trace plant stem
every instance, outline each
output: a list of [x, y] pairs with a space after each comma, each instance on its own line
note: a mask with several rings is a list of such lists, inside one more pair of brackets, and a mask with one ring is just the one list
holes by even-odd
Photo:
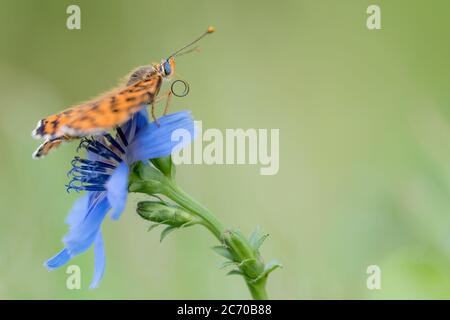
[[247, 284], [253, 298], [253, 299], [258, 300], [266, 300], [269, 298], [268, 297], [265, 286], [266, 286], [266, 282], [267, 278], [265, 276], [264, 278], [255, 283], [251, 283], [247, 282]]
[[164, 194], [172, 200], [203, 220], [205, 227], [209, 229], [218, 240], [221, 241], [221, 236], [224, 232], [224, 228], [219, 220], [207, 209], [191, 197], [177, 186], [171, 182], [170, 182], [165, 185]]
[[[164, 191], [163, 193], [169, 198], [195, 215], [201, 218], [205, 227], [222, 243], [222, 236], [225, 230], [221, 222], [206, 208], [191, 197], [171, 181], [165, 184]], [[245, 279], [248, 287], [253, 299], [258, 300], [264, 300], [269, 299], [265, 288], [267, 277], [263, 277], [263, 278], [255, 282]]]
[[[169, 157], [168, 159], [160, 159], [152, 161], [153, 165], [138, 162], [133, 167], [130, 174], [128, 187], [130, 192], [140, 192], [153, 196], [157, 194], [163, 194], [183, 208], [186, 214], [193, 216], [198, 220], [194, 224], [200, 224], [206, 227], [217, 239], [221, 245], [212, 248], [217, 252], [226, 258], [228, 263], [237, 267], [231, 273], [241, 275], [246, 282], [251, 294], [254, 299], [268, 299], [265, 287], [268, 275], [272, 271], [281, 265], [272, 263], [264, 264], [260, 256], [259, 247], [266, 237], [258, 235], [257, 230], [248, 239], [237, 230], [225, 229], [220, 221], [206, 208], [195, 200], [180, 188], [179, 188], [174, 179], [174, 167]], [[147, 219], [145, 213], [149, 213], [144, 209], [149, 204], [144, 204], [136, 211], [145, 219]], [[169, 230], [176, 226], [167, 223], [169, 226]], [[187, 219], [188, 223], [193, 221], [191, 219]], [[162, 213], [167, 215], [167, 212], [162, 211]], [[159, 206], [164, 204], [158, 203]], [[168, 211], [173, 210], [173, 207]], [[160, 221], [156, 222], [165, 223]]]

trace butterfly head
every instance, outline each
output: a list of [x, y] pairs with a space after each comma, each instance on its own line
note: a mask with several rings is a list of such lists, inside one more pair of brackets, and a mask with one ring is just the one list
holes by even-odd
[[168, 78], [174, 74], [175, 68], [175, 60], [173, 56], [172, 56], [167, 59], [162, 61], [160, 65], [159, 66], [159, 71], [164, 78]]

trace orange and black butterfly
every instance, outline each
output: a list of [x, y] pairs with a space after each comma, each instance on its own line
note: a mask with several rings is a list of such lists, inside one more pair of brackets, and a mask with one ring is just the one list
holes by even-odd
[[[175, 56], [179, 55], [183, 50], [192, 45], [208, 34], [215, 31], [210, 26], [207, 31], [190, 43], [157, 64], [138, 68], [130, 75], [129, 80], [125, 86], [114, 90], [88, 102], [72, 107], [59, 113], [47, 117], [39, 121], [36, 128], [32, 133], [33, 137], [37, 139], [41, 138], [46, 139], [33, 154], [33, 158], [41, 158], [63, 142], [81, 138], [90, 135], [100, 134], [115, 128], [130, 119], [132, 115], [148, 105], [152, 105], [152, 117], [156, 121], [154, 113], [154, 104], [164, 79], [168, 79], [174, 74], [175, 66]], [[167, 111], [168, 101], [167, 101], [164, 113]], [[167, 95], [169, 101], [170, 91]]]

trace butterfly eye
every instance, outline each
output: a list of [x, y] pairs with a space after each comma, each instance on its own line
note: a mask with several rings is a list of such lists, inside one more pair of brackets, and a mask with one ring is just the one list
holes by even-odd
[[166, 61], [163, 65], [164, 71], [166, 76], [170, 75], [172, 71], [171, 68], [171, 67], [168, 61]]

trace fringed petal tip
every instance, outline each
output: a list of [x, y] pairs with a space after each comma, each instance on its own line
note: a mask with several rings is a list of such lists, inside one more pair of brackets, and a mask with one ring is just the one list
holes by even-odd
[[45, 262], [44, 265], [49, 271], [51, 271], [60, 267], [67, 263], [71, 258], [69, 251], [66, 248], [62, 250], [57, 254]]
[[53, 268], [48, 265], [48, 261], [47, 261], [43, 263], [43, 266], [48, 270], [46, 271], [50, 271], [49, 272], [54, 270], [57, 268]]

